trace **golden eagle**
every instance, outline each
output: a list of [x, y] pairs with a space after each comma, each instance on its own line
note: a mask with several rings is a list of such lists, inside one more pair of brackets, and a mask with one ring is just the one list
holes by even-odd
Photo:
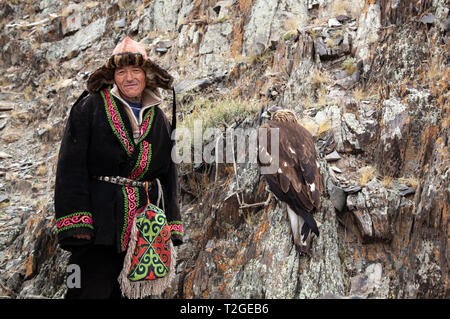
[[[286, 203], [294, 241], [301, 253], [310, 254], [310, 249], [312, 232], [319, 236], [319, 230], [312, 214], [320, 208], [320, 196], [323, 187], [323, 183], [319, 164], [317, 160], [313, 137], [307, 130], [298, 123], [294, 112], [274, 106], [264, 113], [262, 117], [268, 117], [267, 112], [273, 117], [259, 128], [258, 163], [267, 182], [269, 190], [280, 200]], [[278, 169], [269, 173], [263, 173], [262, 167], [267, 168], [273, 161], [272, 156], [275, 156], [276, 145], [272, 144], [278, 141]], [[279, 140], [272, 141], [271, 135], [274, 129], [278, 129]], [[266, 147], [260, 142], [263, 134], [267, 134]]]

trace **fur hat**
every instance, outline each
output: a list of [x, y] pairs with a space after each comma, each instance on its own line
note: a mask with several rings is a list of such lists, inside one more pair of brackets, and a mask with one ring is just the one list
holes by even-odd
[[112, 85], [114, 82], [114, 72], [116, 68], [130, 65], [134, 66], [138, 66], [143, 69], [146, 75], [146, 87], [156, 91], [157, 88], [162, 88], [167, 90], [172, 89], [173, 77], [165, 70], [156, 64], [148, 58], [144, 45], [141, 44], [133, 40], [127, 36], [123, 41], [119, 43], [113, 51], [112, 55], [103, 66], [98, 69], [91, 74], [87, 82], [87, 90], [91, 93], [97, 92], [107, 85]]

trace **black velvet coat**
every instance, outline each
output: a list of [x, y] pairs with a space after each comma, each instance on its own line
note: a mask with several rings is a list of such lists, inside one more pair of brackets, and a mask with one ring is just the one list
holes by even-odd
[[[90, 234], [92, 238], [89, 242], [100, 245], [116, 245], [118, 252], [126, 250], [129, 239], [133, 218], [139, 208], [145, 206], [147, 199], [144, 187], [124, 186], [97, 180], [93, 176], [121, 176], [140, 181], [150, 181], [158, 178], [162, 184], [167, 221], [170, 225], [173, 244], [178, 245], [182, 243], [183, 232], [178, 197], [178, 181], [176, 164], [171, 159], [172, 142], [170, 136], [171, 131], [169, 122], [160, 108], [156, 104], [144, 112], [138, 143], [134, 143], [131, 124], [122, 103], [105, 89], [97, 93], [88, 95], [72, 107], [62, 140], [58, 159], [55, 186], [55, 208], [58, 240], [62, 248], [70, 251], [75, 246], [86, 244], [87, 240], [73, 238], [74, 234]], [[152, 187], [149, 192], [150, 201], [156, 205], [158, 191], [157, 187]]]

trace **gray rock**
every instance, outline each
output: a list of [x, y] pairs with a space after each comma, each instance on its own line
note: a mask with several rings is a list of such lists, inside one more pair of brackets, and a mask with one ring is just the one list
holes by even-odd
[[218, 16], [218, 18], [220, 18], [226, 15], [229, 7], [233, 4], [234, 1], [232, 0], [222, 0], [224, 1], [219, 1], [213, 6], [213, 10]]
[[401, 189], [399, 193], [400, 193], [401, 196], [407, 196], [415, 193], [415, 189], [408, 187], [404, 189]]
[[447, 17], [443, 23], [443, 28], [444, 32], [446, 32], [450, 31], [450, 17], [448, 17], [448, 19]]
[[342, 26], [342, 25], [336, 18], [332, 18], [328, 20], [328, 27], [335, 27]]
[[102, 18], [93, 22], [84, 28], [72, 35], [54, 43], [49, 43], [45, 44], [46, 52], [46, 59], [50, 62], [61, 59], [73, 58], [86, 49], [91, 46], [97, 41], [102, 38], [106, 30], [106, 24], [107, 18]]
[[325, 156], [325, 160], [328, 162], [336, 161], [341, 159], [342, 158], [335, 149], [333, 152]]
[[157, 42], [156, 45], [159, 48], [165, 48], [167, 49], [172, 47], [173, 45], [173, 41], [171, 40], [161, 40]]
[[62, 31], [63, 35], [73, 34], [75, 32], [81, 29], [82, 27], [83, 17], [85, 14], [86, 9], [82, 5], [73, 3], [70, 3], [66, 8], [66, 12], [69, 16], [64, 17], [64, 23], [62, 23]]
[[422, 17], [420, 20], [421, 23], [426, 24], [434, 24], [435, 17], [434, 16], [432, 13], [428, 13], [423, 16]]
[[12, 158], [11, 157], [13, 156], [9, 154], [8, 153], [1, 151], [0, 152], [0, 159]]
[[300, 21], [307, 21], [307, 8], [303, 2], [294, 0], [283, 0], [279, 1], [273, 0], [262, 0], [254, 3], [251, 9], [249, 19], [244, 28], [243, 45], [243, 53], [246, 55], [250, 55], [256, 43], [259, 42], [265, 45], [270, 43], [270, 39], [279, 39], [285, 31], [285, 23], [289, 18], [294, 17]]
[[351, 285], [350, 294], [356, 295], [367, 296], [375, 291], [381, 287], [382, 283], [382, 266], [379, 262], [374, 264], [370, 264], [366, 269], [364, 274], [360, 274], [351, 278]]
[[126, 18], [123, 18], [114, 22], [114, 27], [117, 28], [124, 28], [126, 25], [126, 20], [127, 22]]
[[318, 38], [314, 40], [314, 42], [315, 48], [320, 57], [324, 57], [328, 56], [328, 52], [326, 46], [321, 38]]
[[13, 15], [14, 11], [12, 7], [6, 2], [1, 2], [0, 5], [0, 19], [2, 20], [7, 18], [11, 15]]
[[209, 54], [220, 51], [223, 52], [227, 51], [231, 44], [227, 38], [227, 37], [232, 31], [232, 27], [231, 23], [223, 23], [210, 25], [208, 27], [202, 43], [199, 50], [199, 54]]
[[0, 112], [10, 111], [14, 109], [14, 107], [15, 103], [7, 101], [0, 101]]
[[333, 47], [337, 47], [341, 45], [343, 43], [344, 39], [343, 35], [338, 37], [333, 40]]
[[356, 53], [357, 57], [365, 61], [369, 58], [370, 54], [369, 49], [370, 45], [378, 38], [378, 31], [381, 27], [380, 17], [381, 13], [380, 5], [377, 3], [369, 5], [365, 14], [361, 15], [359, 22], [359, 26], [357, 30], [356, 36], [354, 40], [353, 47], [357, 48]]
[[336, 209], [337, 211], [342, 212], [344, 209], [346, 205], [346, 193], [339, 187], [335, 186], [333, 187], [332, 188], [330, 192], [329, 190], [330, 199], [333, 205]]
[[0, 203], [1, 203], [9, 201], [9, 197], [8, 196], [4, 194], [0, 194]]
[[168, 48], [158, 47], [154, 50], [157, 52], [161, 54], [163, 54], [168, 52], [168, 49], [166, 49]]
[[351, 17], [350, 17], [346, 15], [339, 15], [335, 17], [336, 20], [341, 23], [345, 23], [350, 20], [351, 20]]
[[353, 194], [358, 192], [361, 191], [362, 187], [360, 186], [351, 186], [347, 187], [343, 188], [343, 189], [346, 193]]
[[330, 169], [335, 172], [338, 173], [342, 173], [343, 171], [339, 168], [335, 166], [330, 166]]

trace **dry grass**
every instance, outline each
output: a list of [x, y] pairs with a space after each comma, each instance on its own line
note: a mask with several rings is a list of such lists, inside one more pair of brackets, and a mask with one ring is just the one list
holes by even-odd
[[39, 176], [43, 176], [47, 174], [48, 171], [47, 164], [43, 164], [39, 166], [38, 166], [36, 170], [36, 174]]
[[289, 41], [292, 38], [297, 36], [298, 34], [298, 32], [295, 28], [294, 30], [290, 30], [286, 32], [283, 36], [283, 40], [285, 41]]
[[319, 136], [324, 133], [330, 130], [332, 126], [331, 123], [330, 119], [326, 119], [326, 120], [320, 123], [319, 124], [319, 128], [317, 134]]
[[[268, 61], [273, 56], [267, 51], [269, 50], [265, 50], [260, 54], [256, 54], [258, 53], [253, 52], [247, 57], [246, 58], [246, 62], [251, 65], [254, 65], [258, 63], [264, 63]], [[239, 58], [239, 57], [240, 56], [236, 57]]]
[[318, 38], [320, 36], [321, 32], [319, 29], [312, 28], [310, 32], [311, 37], [314, 39]]
[[394, 177], [384, 176], [382, 182], [381, 180], [382, 185], [386, 188], [390, 187], [390, 186], [394, 179], [392, 178]]
[[377, 171], [375, 167], [371, 166], [366, 166], [364, 167], [363, 167], [359, 170], [360, 174], [360, 185], [363, 186], [364, 186], [375, 177], [376, 177], [377, 173]]
[[370, 96], [371, 95], [369, 91], [363, 89], [358, 87], [359, 88], [355, 88], [353, 92], [353, 96], [355, 99], [355, 100], [359, 102], [360, 101], [368, 99]]
[[413, 188], [414, 189], [415, 189], [419, 186], [420, 182], [417, 178], [413, 177], [400, 177], [402, 178], [398, 178], [397, 181]]
[[299, 25], [300, 25], [302, 21], [301, 20], [299, 17], [295, 16], [292, 16], [285, 20], [284, 26], [285, 30], [297, 30]]
[[306, 117], [298, 120], [298, 123], [306, 129], [312, 136], [316, 136], [319, 129], [319, 125], [312, 119], [308, 117]]
[[310, 81], [312, 87], [316, 89], [321, 87], [326, 84], [330, 83], [330, 77], [328, 73], [317, 68], [314, 68]]
[[428, 68], [428, 70], [426, 74], [426, 78], [430, 81], [435, 81], [440, 80], [444, 76], [446, 68], [446, 64], [442, 61], [442, 56], [441, 58], [437, 57], [433, 57], [429, 63]]
[[364, 7], [365, 3], [365, 1], [355, 0], [334, 0], [333, 3], [332, 8], [332, 12], [334, 16], [343, 14], [344, 15], [349, 15], [355, 18], [359, 17]]
[[328, 92], [326, 88], [327, 87], [321, 87], [319, 91], [318, 90], [318, 95], [317, 99], [316, 106], [318, 109], [321, 109], [328, 104], [327, 96]]
[[261, 105], [255, 101], [247, 101], [240, 99], [233, 99], [227, 98], [219, 100], [211, 100], [205, 97], [197, 97], [192, 103], [195, 107], [192, 113], [186, 116], [183, 122], [184, 126], [193, 132], [194, 128], [194, 122], [200, 120], [202, 121], [202, 135], [206, 128], [223, 128], [237, 122], [249, 117], [254, 117], [259, 112]]
[[351, 57], [342, 62], [342, 68], [346, 70], [348, 74], [352, 75], [356, 70], [356, 62], [355, 58]]

